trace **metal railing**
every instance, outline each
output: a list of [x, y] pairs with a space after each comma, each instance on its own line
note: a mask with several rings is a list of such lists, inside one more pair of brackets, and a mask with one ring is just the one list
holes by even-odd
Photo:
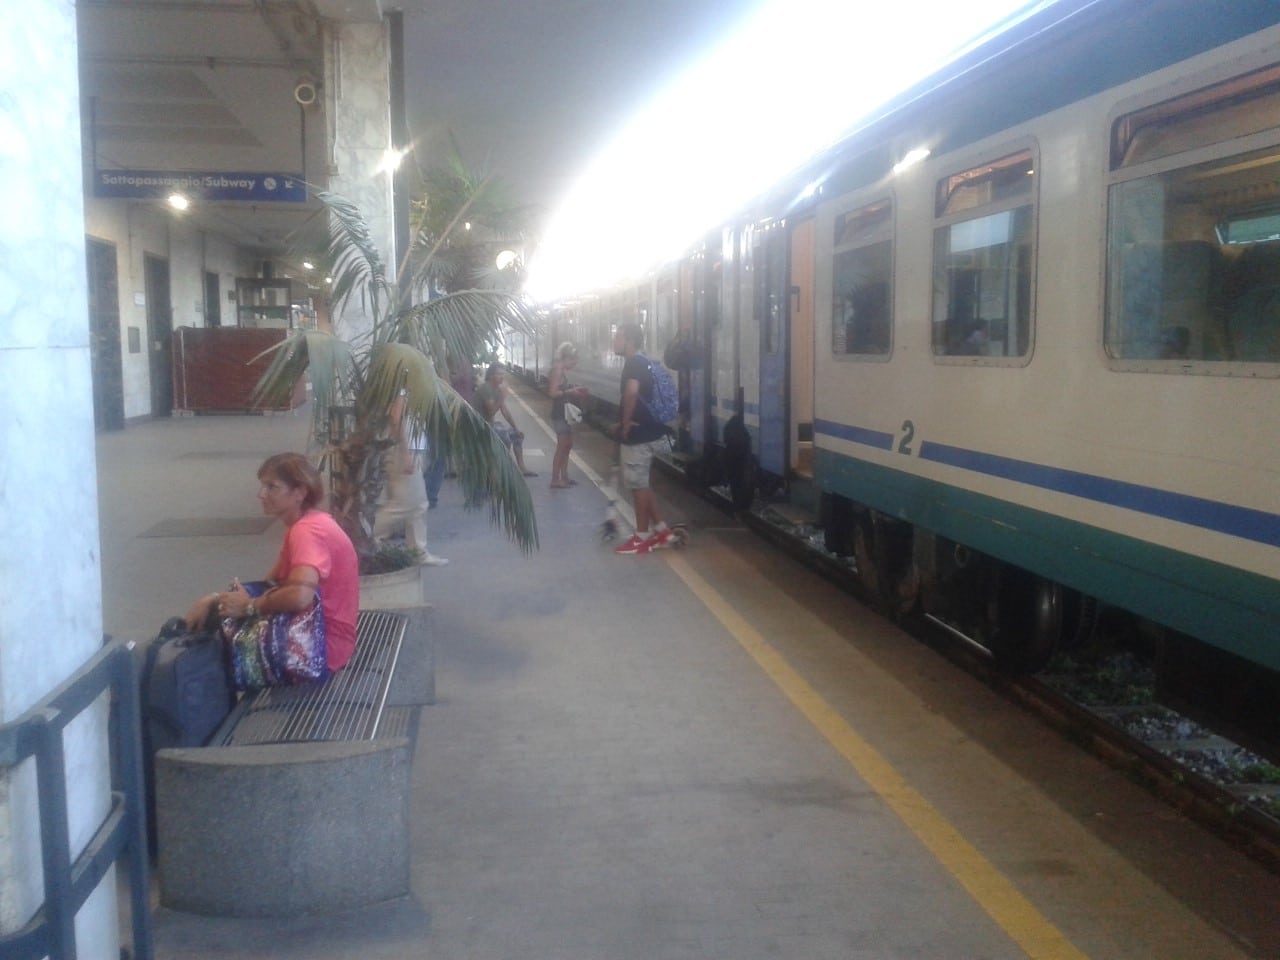
[[[16, 931], [0, 935], [0, 954], [13, 960], [77, 960], [75, 916], [115, 862], [124, 860], [128, 869], [134, 960], [153, 960], [138, 681], [133, 656], [124, 643], [109, 643], [75, 674], [21, 717], [0, 727], [0, 765], [11, 770], [32, 757], [35, 761], [45, 900], [32, 919]], [[79, 856], [72, 860], [69, 835], [66, 770], [63, 743], [64, 728], [109, 689], [111, 693], [110, 749], [113, 783], [110, 812]]]

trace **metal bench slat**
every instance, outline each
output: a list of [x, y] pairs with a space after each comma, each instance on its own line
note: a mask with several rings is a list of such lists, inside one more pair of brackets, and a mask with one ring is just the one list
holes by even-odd
[[217, 746], [331, 740], [373, 739], [378, 733], [409, 620], [404, 615], [381, 611], [359, 611], [356, 648], [350, 663], [324, 682], [303, 686], [269, 688], [244, 696], [213, 741]]

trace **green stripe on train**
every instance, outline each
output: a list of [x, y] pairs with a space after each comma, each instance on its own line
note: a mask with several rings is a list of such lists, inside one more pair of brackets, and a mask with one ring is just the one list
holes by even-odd
[[816, 475], [823, 490], [836, 493], [979, 550], [1193, 636], [1266, 667], [1280, 670], [1280, 581], [1094, 526], [821, 449], [816, 451]]

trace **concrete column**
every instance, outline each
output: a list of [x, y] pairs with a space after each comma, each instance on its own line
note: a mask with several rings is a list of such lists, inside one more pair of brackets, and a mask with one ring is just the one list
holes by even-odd
[[[373, 239], [386, 262], [388, 276], [395, 276], [392, 204], [392, 178], [389, 172], [379, 172], [392, 143], [388, 78], [390, 66], [387, 26], [383, 22], [369, 23], [329, 23], [326, 63], [326, 106], [333, 123], [330, 133], [329, 189], [355, 203], [368, 221]], [[370, 321], [360, 312], [360, 303], [352, 302], [341, 315], [332, 318], [336, 332], [348, 339], [368, 326]]]
[[[30, 0], [24, 3], [0, 3], [0, 413], [0, 673], [0, 720], [12, 721], [89, 659], [102, 643], [102, 609], [85, 254], [75, 5], [73, 0]], [[34, 772], [28, 764], [0, 777], [0, 929], [8, 933], [28, 921], [42, 903], [42, 881]], [[80, 851], [109, 810], [106, 704], [100, 702], [66, 730], [65, 743], [73, 852]], [[80, 957], [93, 960], [119, 957], [114, 884], [110, 875], [76, 918]]]

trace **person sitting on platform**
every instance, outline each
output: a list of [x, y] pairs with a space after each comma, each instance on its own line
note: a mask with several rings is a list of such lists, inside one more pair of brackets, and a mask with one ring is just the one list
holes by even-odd
[[[528, 469], [524, 462], [522, 441], [524, 436], [515, 426], [514, 420], [506, 406], [505, 369], [501, 363], [493, 363], [487, 369], [484, 382], [475, 388], [474, 405], [490, 424], [503, 442], [512, 451], [518, 467], [525, 477], [536, 477], [537, 473]], [[497, 413], [501, 413], [506, 423], [501, 425], [495, 421]]]
[[320, 474], [305, 456], [295, 453], [281, 453], [268, 458], [258, 469], [258, 497], [263, 514], [281, 519], [286, 529], [277, 560], [265, 578], [275, 585], [255, 600], [236, 579], [230, 589], [200, 597], [189, 610], [184, 619], [193, 630], [202, 628], [212, 614], [225, 619], [308, 610], [319, 590], [326, 626], [326, 660], [329, 671], [337, 671], [348, 662], [355, 650], [359, 595], [358, 559], [354, 545], [330, 514], [318, 507], [325, 494]]

